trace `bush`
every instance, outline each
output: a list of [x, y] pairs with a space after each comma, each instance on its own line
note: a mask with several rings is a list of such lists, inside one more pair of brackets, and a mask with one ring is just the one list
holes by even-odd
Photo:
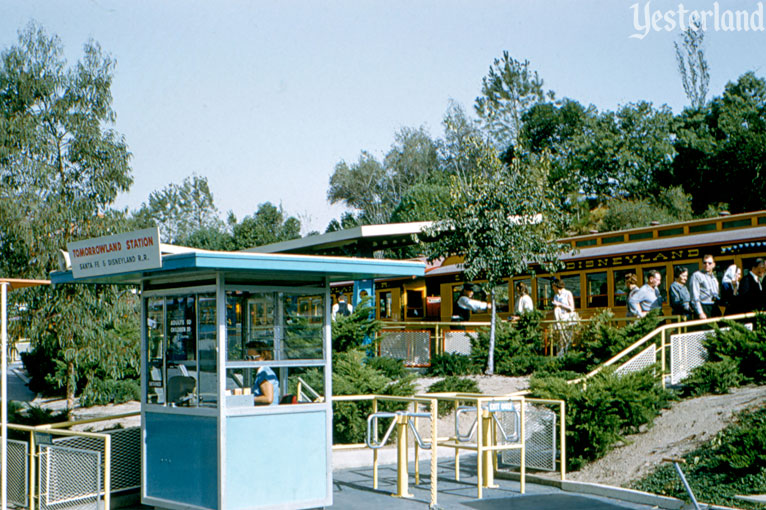
[[374, 311], [370, 306], [370, 302], [371, 298], [369, 296], [364, 298], [349, 316], [343, 316], [339, 314], [333, 322], [332, 327], [332, 347], [335, 352], [345, 352], [359, 347], [363, 345], [366, 339], [373, 339], [381, 327], [381, 322], [375, 319]]
[[730, 359], [714, 362], [707, 362], [693, 369], [689, 377], [684, 380], [681, 395], [685, 397], [692, 397], [710, 393], [711, 394], [723, 394], [728, 393], [730, 388], [739, 386], [742, 381], [743, 377], [739, 372], [737, 363]]
[[745, 381], [760, 384], [766, 381], [766, 333], [766, 314], [758, 313], [754, 320], [753, 329], [749, 330], [739, 323], [728, 321], [723, 321], [729, 329], [722, 329], [716, 326], [716, 333], [703, 342], [708, 352], [708, 361], [719, 361], [730, 360], [736, 364]]
[[[471, 393], [476, 394], [481, 393], [477, 382], [471, 379], [453, 376], [449, 376], [432, 384], [427, 390], [428, 393]], [[438, 405], [438, 413], [439, 417], [446, 416], [454, 407], [454, 403], [450, 401], [441, 401]]]
[[83, 407], [90, 407], [96, 405], [104, 405], [112, 403], [119, 404], [133, 400], [140, 400], [140, 383], [136, 380], [130, 380], [96, 379], [90, 381], [84, 389], [80, 398], [80, 405]]
[[[495, 346], [495, 374], [517, 376], [527, 375], [550, 363], [550, 358], [543, 357], [543, 336], [540, 324], [543, 314], [539, 310], [522, 315], [515, 323], [499, 321], [496, 325]], [[477, 339], [472, 342], [472, 350], [471, 357], [474, 367], [485, 369], [489, 351], [489, 331], [485, 328], [480, 331]]]
[[[718, 505], [734, 506], [739, 508], [756, 507], [733, 498], [737, 494], [756, 494], [766, 492], [766, 406], [755, 410], [742, 412], [738, 415], [734, 423], [722, 431], [708, 444], [685, 455], [686, 463], [683, 468], [686, 477], [697, 499]], [[687, 494], [671, 463], [660, 467], [647, 477], [635, 483], [632, 488], [687, 500]]]
[[407, 370], [402, 360], [385, 357], [373, 357], [366, 360], [368, 366], [383, 373], [390, 379], [394, 380], [406, 377], [408, 374]]
[[[406, 376], [394, 381], [383, 372], [363, 362], [364, 354], [356, 349], [333, 355], [333, 367], [332, 382], [334, 395], [380, 394], [385, 395], [411, 396], [415, 393], [414, 376]], [[365, 440], [367, 427], [367, 418], [372, 412], [372, 403], [368, 401], [360, 402], [338, 402], [333, 404], [333, 444], [361, 443]], [[378, 411], [393, 411], [405, 409], [408, 403], [384, 402], [378, 406]], [[321, 387], [321, 373], [317, 372], [313, 374], [307, 374], [304, 379], [313, 387]]]
[[529, 385], [535, 397], [562, 400], [566, 401], [567, 451], [568, 468], [576, 470], [586, 463], [602, 457], [624, 434], [637, 432], [642, 425], [651, 424], [654, 418], [667, 403], [670, 394], [657, 385], [653, 367], [639, 372], [618, 376], [606, 371], [600, 373], [589, 380], [584, 390], [581, 385], [569, 384], [566, 379], [559, 377], [533, 377]]
[[430, 365], [426, 371], [426, 375], [439, 377], [442, 376], [455, 376], [475, 374], [480, 372], [480, 367], [475, 364], [471, 357], [465, 355], [454, 353], [445, 353], [432, 356]]

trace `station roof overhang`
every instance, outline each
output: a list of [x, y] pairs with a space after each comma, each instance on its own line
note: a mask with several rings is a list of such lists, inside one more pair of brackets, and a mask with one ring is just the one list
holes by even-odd
[[356, 227], [318, 235], [314, 235], [301, 238], [247, 249], [242, 252], [257, 253], [294, 253], [322, 255], [349, 255], [370, 256], [376, 251], [415, 244], [413, 236], [422, 233], [423, 229], [430, 226], [433, 222], [410, 222], [375, 225], [364, 225]]
[[283, 282], [309, 283], [346, 281], [378, 278], [422, 276], [426, 270], [423, 262], [343, 257], [263, 253], [221, 252], [194, 250], [181, 253], [161, 255], [161, 267], [154, 269], [96, 276], [85, 278], [75, 278], [71, 270], [51, 272], [52, 284], [89, 283], [137, 285], [147, 281], [187, 281], [205, 274], [212, 275], [222, 273], [227, 280], [258, 283], [265, 282], [276, 284]]

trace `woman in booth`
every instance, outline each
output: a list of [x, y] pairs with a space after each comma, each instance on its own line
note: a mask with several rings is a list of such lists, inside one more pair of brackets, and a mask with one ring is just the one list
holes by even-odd
[[[255, 405], [277, 405], [279, 402], [279, 381], [274, 371], [270, 367], [262, 366], [258, 368], [252, 388]], [[246, 360], [253, 361], [268, 361], [272, 359], [272, 352], [270, 347], [266, 342], [258, 341], [251, 341], [246, 345], [247, 353]]]

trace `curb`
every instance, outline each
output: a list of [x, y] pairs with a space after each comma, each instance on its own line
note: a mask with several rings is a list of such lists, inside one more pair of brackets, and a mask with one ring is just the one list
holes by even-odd
[[[526, 481], [531, 483], [556, 487], [564, 491], [606, 497], [632, 503], [650, 505], [669, 510], [681, 510], [686, 505], [683, 501], [670, 497], [657, 495], [641, 491], [593, 483], [564, 480], [557, 480], [526, 474]], [[497, 471], [495, 477], [509, 480], [518, 481], [521, 476], [517, 473], [512, 473]]]

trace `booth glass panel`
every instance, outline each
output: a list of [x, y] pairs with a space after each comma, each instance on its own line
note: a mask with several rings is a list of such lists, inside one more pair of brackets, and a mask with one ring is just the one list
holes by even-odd
[[146, 330], [147, 352], [147, 378], [145, 402], [149, 403], [165, 404], [164, 381], [164, 350], [163, 346], [164, 340], [164, 298], [151, 298], [146, 300], [146, 312], [147, 326]]
[[166, 298], [166, 319], [167, 341], [166, 355], [167, 365], [167, 403], [172, 406], [195, 406], [198, 401], [197, 366], [197, 337], [195, 296], [191, 295], [170, 297]]
[[216, 407], [218, 399], [217, 370], [216, 342], [217, 338], [216, 299], [214, 294], [198, 295], [198, 341], [199, 363], [199, 382], [200, 406], [211, 407]]
[[266, 369], [265, 365], [274, 372], [278, 380], [276, 399], [276, 405], [320, 402], [324, 400], [325, 367], [293, 367], [277, 366], [278, 362], [254, 364], [250, 367], [229, 368], [226, 372], [226, 408], [250, 407], [254, 406], [253, 396], [259, 391], [255, 384], [257, 375], [260, 370]]
[[290, 293], [281, 293], [283, 309], [282, 318], [284, 335], [280, 359], [323, 359], [323, 332], [324, 308], [321, 304], [321, 296], [317, 295], [294, 294]]

